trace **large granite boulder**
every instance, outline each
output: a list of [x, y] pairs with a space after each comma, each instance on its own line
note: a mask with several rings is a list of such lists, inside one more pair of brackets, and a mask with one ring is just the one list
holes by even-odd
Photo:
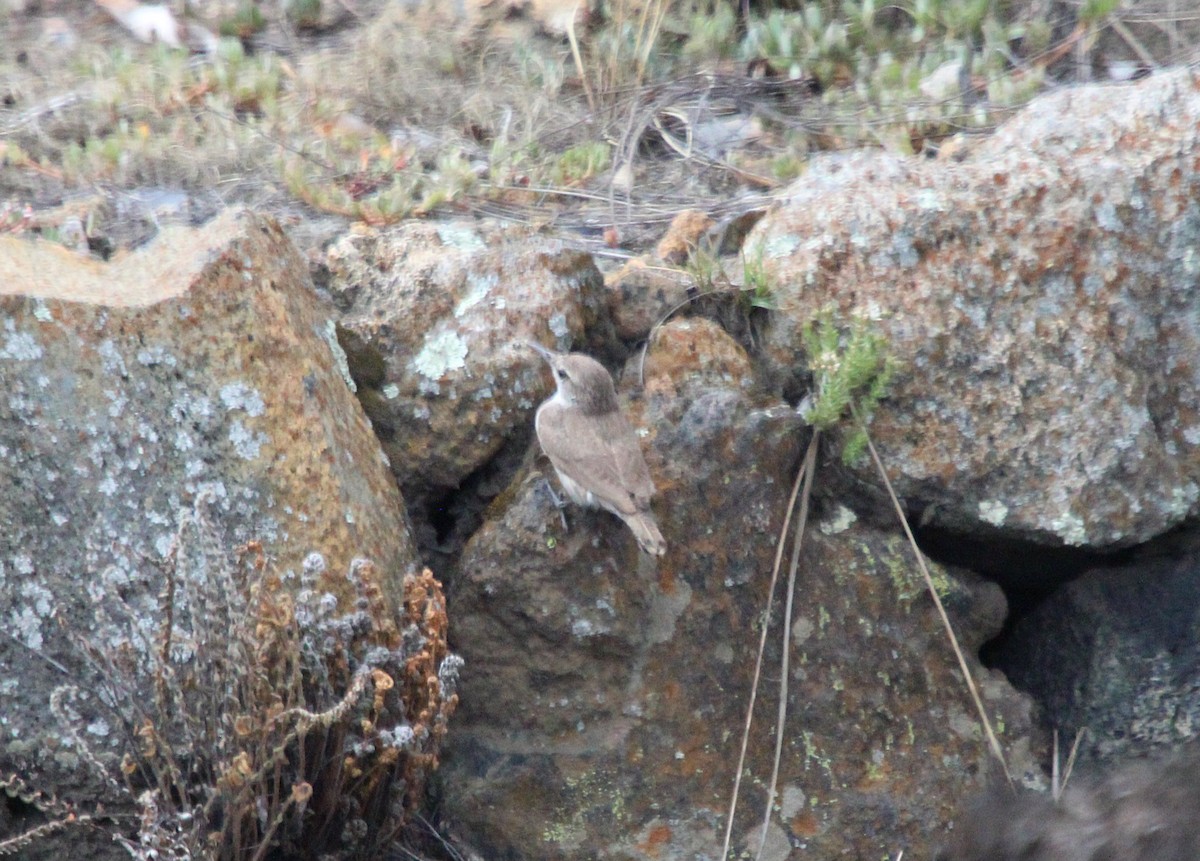
[[[116, 665], [142, 666], [169, 643], [160, 672], [185, 679], [199, 630], [238, 606], [221, 636], [231, 640], [271, 602], [278, 601], [278, 617], [258, 621], [282, 630], [311, 609], [306, 636], [319, 634], [321, 620], [358, 612], [360, 629], [372, 615], [395, 637], [404, 624], [405, 577], [418, 571], [400, 494], [351, 387], [330, 308], [313, 290], [305, 263], [272, 220], [229, 212], [198, 231], [172, 227], [154, 244], [107, 264], [47, 243], [0, 238], [0, 577], [0, 692], [0, 774], [21, 776], [17, 795], [71, 800], [82, 813], [114, 795], [96, 766], [110, 769], [131, 741], [111, 711], [161, 706], [162, 689], [121, 690], [113, 703]], [[254, 541], [281, 597], [222, 595], [223, 555]], [[63, 851], [60, 844], [25, 847], [23, 858]], [[216, 752], [197, 748], [185, 754], [203, 760]], [[108, 855], [129, 857], [117, 844], [108, 842]], [[166, 739], [173, 727], [153, 726]], [[197, 533], [192, 516], [209, 525]]]
[[[799, 397], [805, 388], [801, 326], [824, 308], [843, 320], [857, 315], [886, 337], [901, 369], [872, 426], [875, 440], [896, 473], [897, 490], [926, 523], [974, 535], [1101, 549], [1137, 544], [1194, 516], [1200, 501], [1200, 176], [1195, 154], [1200, 144], [1200, 86], [1190, 68], [1155, 75], [1134, 84], [1066, 89], [1037, 99], [958, 163], [923, 161], [873, 152], [819, 159], [747, 238], [747, 259], [759, 260], [772, 285], [776, 308], [764, 345], [778, 385]], [[868, 483], [869, 463], [857, 473]]]
[[329, 288], [342, 311], [340, 329], [360, 399], [391, 462], [392, 469], [411, 504], [437, 506], [468, 477], [491, 462], [509, 440], [528, 433], [533, 408], [550, 392], [550, 384], [523, 341], [530, 340], [602, 354], [609, 352], [612, 336], [603, 281], [590, 256], [528, 229], [456, 221], [442, 224], [410, 223], [384, 231], [366, 230], [347, 234], [328, 248]]
[[[776, 541], [807, 435], [795, 409], [756, 390], [750, 364], [742, 348], [708, 320], [684, 320], [666, 325], [645, 359], [643, 398], [630, 398], [641, 364], [631, 359], [621, 386], [661, 495], [655, 507], [669, 549], [653, 563], [614, 516], [569, 509], [570, 529], [564, 532], [537, 469], [520, 477], [465, 549], [459, 579], [449, 596], [457, 646], [468, 662], [443, 791], [451, 828], [486, 857], [581, 859], [719, 859]], [[950, 648], [903, 540], [856, 522], [846, 508], [828, 504], [810, 525], [797, 584], [780, 789], [765, 858], [784, 859], [794, 847], [813, 859], [929, 854], [961, 793], [988, 761], [987, 747]], [[737, 848], [755, 848], [771, 765], [772, 729], [778, 697], [782, 603], [777, 600], [735, 835]], [[997, 587], [937, 569], [939, 587], [970, 650], [999, 629], [1005, 605]], [[1016, 774], [1033, 776], [1030, 704], [1003, 680], [971, 662]]]

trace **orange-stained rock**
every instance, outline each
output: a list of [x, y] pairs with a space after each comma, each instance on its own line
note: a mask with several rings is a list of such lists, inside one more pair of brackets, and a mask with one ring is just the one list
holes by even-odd
[[[52, 656], [85, 691], [98, 687], [73, 637], [108, 644], [131, 634], [96, 614], [101, 602], [122, 598], [142, 632], [155, 632], [164, 582], [158, 563], [170, 549], [180, 518], [203, 496], [224, 549], [259, 540], [286, 584], [297, 587], [303, 571], [345, 611], [353, 611], [357, 595], [345, 575], [356, 557], [373, 559], [375, 584], [396, 614], [405, 573], [415, 571], [415, 557], [401, 499], [380, 448], [353, 393], [334, 331], [333, 310], [314, 293], [305, 264], [273, 220], [229, 212], [200, 229], [168, 228], [153, 244], [104, 264], [45, 242], [0, 237], [0, 591], [0, 615], [11, 637], [0, 638], [0, 686], [4, 691], [6, 737], [0, 749], [0, 772], [20, 767], [25, 775], [56, 773], [68, 784], [84, 780], [79, 760], [45, 711], [51, 689], [65, 681], [62, 673], [36, 655]], [[110, 755], [124, 734], [108, 730], [89, 739], [100, 755]], [[99, 717], [103, 710], [87, 697], [74, 708]]]
[[686, 261], [705, 235], [715, 224], [714, 220], [704, 212], [697, 210], [684, 210], [673, 218], [666, 232], [656, 246], [655, 253], [659, 259], [669, 264], [681, 264]]
[[[887, 339], [900, 368], [888, 398], [876, 412], [871, 431], [910, 511], [925, 511], [928, 524], [978, 536], [1101, 549], [1132, 545], [1166, 532], [1200, 511], [1200, 227], [1200, 161], [1200, 83], [1185, 69], [1151, 76], [1135, 84], [1069, 88], [1037, 99], [991, 137], [975, 145], [960, 163], [907, 159], [876, 152], [818, 159], [747, 238], [747, 248], [760, 252], [777, 308], [763, 342], [780, 387], [801, 395], [807, 366], [799, 329], [823, 309], [833, 308], [843, 321], [856, 314]], [[869, 481], [870, 463], [856, 472], [856, 480]]]
[[647, 381], [647, 393], [652, 396], [677, 397], [683, 389], [707, 387], [726, 387], [736, 390], [749, 390], [754, 383], [753, 369], [746, 351], [718, 325], [707, 318], [696, 317], [675, 320], [659, 329], [647, 355], [642, 373]]
[[686, 302], [691, 291], [695, 290], [695, 279], [691, 274], [681, 269], [638, 259], [631, 259], [618, 269], [605, 276], [609, 309], [617, 336], [629, 343], [645, 338], [653, 327]]
[[[443, 771], [446, 820], [486, 857], [686, 861], [719, 857], [777, 538], [807, 434], [794, 408], [747, 387], [749, 363], [741, 347], [709, 321], [681, 320], [663, 326], [646, 356], [644, 394], [627, 405], [660, 493], [653, 504], [669, 549], [657, 564], [642, 553], [616, 517], [569, 507], [565, 532], [537, 471], [522, 476], [467, 545], [450, 603], [457, 647], [466, 659], [452, 745]], [[902, 539], [858, 521], [844, 507], [818, 502], [801, 557], [790, 641], [789, 704], [778, 797], [764, 857], [782, 859], [802, 848], [805, 858], [930, 857], [958, 798], [988, 761], [987, 749], [952, 652]], [[782, 638], [781, 586], [770, 617], [772, 629], [733, 843], [735, 852], [755, 852], [771, 766]], [[999, 629], [1006, 606], [997, 586], [934, 568], [968, 656]], [[1019, 778], [1034, 773], [1031, 704], [1002, 679], [969, 658], [990, 713], [1004, 725], [1002, 743]], [[637, 390], [637, 357], [627, 363], [619, 390]]]
[[407, 223], [390, 230], [349, 233], [327, 251], [333, 295], [344, 311], [341, 320], [353, 372], [361, 384], [359, 394], [405, 493], [457, 488], [466, 477], [488, 462], [512, 435], [530, 430], [533, 411], [553, 388], [543, 363], [524, 342], [533, 340], [562, 349], [604, 352], [612, 338], [601, 276], [589, 256], [528, 229], [465, 222]]

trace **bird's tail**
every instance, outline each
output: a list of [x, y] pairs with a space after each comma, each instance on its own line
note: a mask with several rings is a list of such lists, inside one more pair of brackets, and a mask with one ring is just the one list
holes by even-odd
[[632, 531], [641, 549], [651, 556], [662, 556], [666, 551], [666, 543], [659, 529], [652, 512], [647, 511], [621, 516], [624, 521]]

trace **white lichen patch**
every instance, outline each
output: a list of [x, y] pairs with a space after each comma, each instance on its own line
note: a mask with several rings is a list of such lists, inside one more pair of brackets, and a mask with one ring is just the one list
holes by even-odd
[[586, 619], [574, 619], [571, 624], [571, 630], [573, 635], [578, 638], [585, 638], [595, 636], [602, 632], [590, 621]]
[[144, 366], [149, 367], [161, 365], [168, 367], [174, 367], [178, 364], [176, 358], [163, 347], [159, 346], [158, 347], [146, 348], [139, 351], [136, 355], [137, 361]]
[[210, 417], [212, 413], [212, 402], [207, 396], [184, 391], [171, 405], [171, 418], [177, 421], [183, 421], [189, 419], [201, 419]]
[[794, 785], [788, 785], [783, 788], [780, 799], [780, 811], [784, 820], [790, 820], [803, 810], [807, 801], [806, 796], [801, 787]]
[[469, 287], [466, 293], [456, 306], [452, 314], [457, 318], [461, 317], [468, 311], [485, 299], [498, 282], [497, 276], [493, 274], [469, 276]]
[[926, 188], [918, 191], [915, 196], [914, 201], [917, 207], [922, 210], [927, 211], [942, 212], [948, 210], [941, 194], [933, 189]]
[[807, 617], [803, 616], [799, 616], [793, 621], [792, 630], [792, 639], [794, 646], [799, 647], [812, 636], [816, 629], [815, 623]]
[[1050, 522], [1049, 527], [1051, 532], [1061, 538], [1067, 546], [1081, 546], [1087, 542], [1087, 533], [1085, 524], [1081, 517], [1071, 512], [1066, 512]]
[[800, 241], [798, 237], [788, 234], [772, 236], [761, 246], [763, 255], [773, 259], [777, 259], [789, 256], [795, 252], [800, 246]]
[[570, 333], [570, 327], [565, 313], [560, 312], [551, 316], [548, 321], [548, 326], [552, 334], [558, 339], [565, 339]]
[[113, 340], [105, 340], [99, 345], [98, 349], [104, 371], [109, 374], [128, 378], [128, 371], [124, 359]]
[[42, 649], [43, 641], [41, 629], [41, 620], [36, 616], [31, 608], [26, 606], [17, 611], [10, 612], [8, 632], [29, 648], [36, 651]]
[[920, 256], [916, 250], [913, 241], [913, 237], [907, 232], [892, 234], [892, 251], [898, 266], [905, 268], [914, 268], [920, 261]]
[[351, 375], [348, 359], [337, 338], [335, 320], [327, 320], [323, 330], [319, 333], [330, 349], [332, 356], [341, 376], [348, 387], [353, 392], [357, 392], [357, 386]]
[[465, 225], [456, 223], [445, 223], [439, 225], [436, 230], [438, 236], [444, 245], [463, 251], [480, 251], [488, 247], [477, 231]]
[[[42, 620], [51, 617], [54, 607], [53, 594], [39, 583], [26, 581], [20, 586], [19, 595], [28, 602], [10, 614], [11, 628], [15, 636], [32, 649], [40, 649], [43, 643], [42, 630]], [[24, 566], [17, 565], [18, 572]], [[28, 571], [32, 574], [32, 563]]]
[[839, 503], [831, 516], [820, 523], [818, 527], [823, 534], [830, 535], [840, 533], [848, 529], [856, 522], [857, 518], [853, 511]]
[[1168, 513], [1173, 517], [1181, 519], [1187, 515], [1197, 500], [1199, 491], [1195, 483], [1190, 482], [1183, 486], [1171, 489], [1168, 505]]
[[262, 445], [268, 441], [266, 435], [261, 433], [255, 433], [240, 422], [236, 420], [231, 423], [229, 431], [229, 440], [235, 451], [243, 460], [251, 460], [259, 457]]
[[877, 322], [882, 321], [885, 316], [885, 310], [881, 304], [875, 299], [870, 299], [854, 310], [854, 317], [864, 321]]
[[953, 733], [961, 738], [972, 740], [980, 737], [980, 729], [978, 723], [969, 715], [957, 707], [951, 710], [947, 724]]
[[110, 404], [108, 408], [108, 415], [113, 418], [119, 418], [123, 413], [128, 400], [127, 396], [122, 392], [117, 392], [107, 391], [103, 394], [110, 400]]
[[998, 500], [984, 500], [979, 503], [978, 508], [978, 515], [981, 520], [993, 526], [999, 527], [1003, 525], [1007, 518], [1008, 512], [1007, 506], [1002, 502]]
[[22, 332], [16, 332], [12, 320], [6, 320], [5, 324], [8, 331], [3, 348], [0, 348], [0, 359], [9, 359], [19, 361], [35, 361], [42, 357], [44, 351], [32, 335]]
[[398, 386], [394, 383], [388, 383], [383, 387], [382, 392], [385, 398], [389, 400], [393, 400], [399, 396], [400, 390]]
[[426, 380], [438, 380], [451, 371], [463, 369], [468, 351], [468, 347], [464, 339], [454, 331], [445, 330], [428, 335], [421, 350], [413, 361], [413, 369]]
[[1184, 253], [1182, 262], [1185, 272], [1189, 275], [1196, 275], [1200, 270], [1200, 256], [1197, 255], [1195, 247], [1189, 246]]
[[253, 417], [261, 416], [265, 411], [265, 403], [259, 392], [254, 388], [242, 382], [238, 381], [222, 387], [219, 394], [221, 400], [227, 410], [241, 409]]
[[179, 428], [175, 434], [172, 443], [176, 451], [181, 452], [191, 451], [195, 446], [193, 438], [189, 433]]

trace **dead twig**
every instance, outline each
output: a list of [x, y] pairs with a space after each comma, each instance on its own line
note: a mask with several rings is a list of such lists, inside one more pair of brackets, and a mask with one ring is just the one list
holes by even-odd
[[808, 457], [798, 470], [780, 531], [764, 615], [761, 634], [743, 732], [739, 756], [721, 857], [723, 859], [728, 857], [735, 814], [740, 792], [740, 786], [746, 755], [764, 654], [775, 587], [777, 582], [789, 528], [802, 482], [807, 472]]
[[985, 709], [980, 695], [942, 602], [935, 587], [924, 558], [916, 542], [904, 512], [865, 424], [855, 410], [855, 418], [860, 424], [866, 434], [867, 445], [876, 469], [880, 475], [916, 559], [918, 567], [933, 600], [967, 685], [987, 737], [990, 750], [999, 762], [1009, 785], [1013, 787], [1013, 780]]

